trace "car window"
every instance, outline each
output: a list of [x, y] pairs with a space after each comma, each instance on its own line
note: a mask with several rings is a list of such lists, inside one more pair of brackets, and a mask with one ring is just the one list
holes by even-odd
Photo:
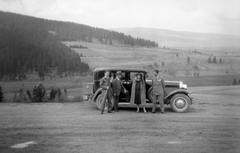
[[137, 72], [131, 72], [130, 75], [130, 79], [133, 80], [135, 79]]
[[[97, 72], [94, 76], [95, 81], [96, 80], [99, 80], [104, 77], [105, 73], [105, 71], [101, 71]], [[110, 71], [110, 77], [116, 78], [115, 77], [115, 73]]]
[[[137, 74], [140, 72], [131, 72], [130, 75], [130, 79], [133, 80], [135, 79], [136, 75]], [[144, 73], [140, 73], [142, 76], [143, 77], [144, 77]]]
[[126, 73], [124, 72], [122, 72], [122, 75], [121, 80], [126, 80]]
[[115, 74], [116, 73], [112, 72], [110, 73], [110, 77], [112, 77], [114, 79], [115, 78]]

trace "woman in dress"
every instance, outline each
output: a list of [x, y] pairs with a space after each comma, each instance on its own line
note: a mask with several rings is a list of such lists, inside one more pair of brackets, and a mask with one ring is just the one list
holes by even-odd
[[139, 109], [141, 105], [142, 106], [145, 113], [147, 113], [146, 108], [145, 110], [146, 100], [146, 88], [145, 81], [143, 79], [142, 75], [139, 73], [138, 73], [133, 81], [131, 93], [131, 97], [130, 104], [136, 104], [137, 106], [137, 113], [139, 113]]

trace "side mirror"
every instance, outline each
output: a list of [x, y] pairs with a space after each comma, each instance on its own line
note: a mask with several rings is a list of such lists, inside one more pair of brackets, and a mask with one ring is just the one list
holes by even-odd
[[145, 78], [148, 78], [150, 76], [147, 74], [146, 73]]

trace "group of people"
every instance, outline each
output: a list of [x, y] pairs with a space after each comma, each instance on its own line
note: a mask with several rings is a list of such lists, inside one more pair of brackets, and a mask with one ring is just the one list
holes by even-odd
[[[107, 108], [108, 108], [107, 112], [109, 113], [118, 112], [118, 104], [120, 95], [122, 91], [126, 94], [128, 92], [123, 85], [121, 81], [122, 74], [121, 71], [117, 71], [116, 74], [116, 78], [110, 77], [110, 72], [106, 71], [104, 76], [100, 81], [100, 86], [102, 89], [103, 104], [102, 107], [101, 114], [103, 114], [105, 108], [106, 102], [107, 100]], [[144, 113], [147, 113], [145, 106], [146, 106], [146, 86], [144, 78], [141, 73], [137, 73], [133, 81], [132, 85], [130, 101], [130, 104], [134, 105], [134, 103], [137, 107], [137, 113], [139, 113], [140, 107], [144, 107], [143, 108]], [[154, 75], [152, 79], [152, 90], [153, 98], [152, 109], [152, 113], [155, 113], [156, 111], [157, 102], [161, 103], [160, 104], [161, 113], [165, 113], [164, 108], [164, 88], [165, 86], [163, 78], [160, 77], [159, 72], [158, 70], [154, 70]], [[111, 100], [113, 97], [113, 108], [112, 105]]]

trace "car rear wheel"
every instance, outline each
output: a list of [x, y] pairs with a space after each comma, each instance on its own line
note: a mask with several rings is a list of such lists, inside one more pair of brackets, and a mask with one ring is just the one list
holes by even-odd
[[[102, 110], [103, 102], [103, 98], [101, 93], [100, 93], [97, 98], [96, 101], [97, 108], [100, 110]], [[106, 100], [106, 102], [104, 110], [107, 110], [108, 109], [108, 105], [106, 104], [108, 104], [108, 100]], [[112, 104], [110, 109], [114, 108], [113, 107], [113, 100], [111, 100], [111, 102]]]
[[147, 93], [147, 96], [150, 103], [154, 102], [153, 101], [153, 89], [154, 88], [150, 87]]
[[188, 96], [184, 94], [178, 94], [174, 95], [171, 99], [170, 104], [173, 111], [180, 113], [187, 111], [189, 109], [191, 101], [190, 100]]

